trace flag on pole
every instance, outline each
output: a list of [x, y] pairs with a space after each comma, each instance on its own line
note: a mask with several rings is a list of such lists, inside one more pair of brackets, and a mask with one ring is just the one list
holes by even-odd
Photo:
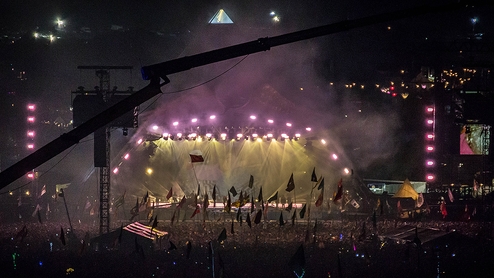
[[227, 237], [226, 228], [223, 228], [222, 232], [220, 234], [220, 236], [219, 234], [217, 241], [221, 243], [227, 239]]
[[302, 277], [305, 270], [304, 271], [305, 265], [305, 255], [303, 245], [302, 243], [298, 248], [294, 255], [290, 258], [288, 264], [291, 269], [296, 275], [298, 277]]
[[295, 188], [294, 180], [293, 175], [293, 173], [292, 173], [288, 182], [287, 186], [286, 191], [289, 192], [293, 191]]
[[60, 234], [60, 239], [63, 245], [64, 245], [66, 244], [64, 231], [63, 228], [64, 227], [61, 227]]
[[251, 228], [251, 224], [250, 213], [247, 213], [247, 216], [246, 221], [249, 227]]
[[120, 198], [119, 196], [115, 202], [115, 207], [117, 208], [123, 205], [124, 205], [125, 201], [125, 198], [126, 192], [125, 190], [122, 196], [121, 194]]
[[296, 207], [291, 218], [292, 222], [292, 226], [294, 226], [296, 218]]
[[193, 213], [190, 218], [193, 218], [196, 214], [200, 213], [200, 206], [198, 205], [196, 205], [196, 207]]
[[441, 202], [440, 207], [441, 213], [443, 217], [443, 219], [448, 215], [445, 202]]
[[291, 211], [293, 207], [293, 202], [290, 202], [288, 206], [286, 206], [288, 207], [284, 209], [287, 211]]
[[213, 202], [214, 203], [213, 206], [216, 207], [216, 193], [217, 195], [216, 188], [216, 183], [213, 188], [212, 196]]
[[43, 185], [43, 186], [41, 190], [40, 194], [38, 198], [42, 197], [46, 192], [46, 185]]
[[178, 210], [179, 209], [185, 204], [186, 200], [186, 199], [185, 195], [184, 195], [181, 200], [177, 206]]
[[278, 198], [278, 190], [274, 195], [270, 197], [267, 201], [269, 203], [273, 201], [276, 201]]
[[317, 178], [315, 170], [315, 166], [312, 172], [311, 178], [311, 182], [316, 182], [318, 181]]
[[40, 209], [41, 211], [41, 207], [38, 203], [36, 207], [35, 206], [35, 210], [32, 214], [32, 217], [35, 217], [39, 211]]
[[284, 223], [283, 215], [283, 211], [280, 211], [279, 224], [281, 226], [282, 226], [286, 223]]
[[259, 209], [255, 217], [254, 222], [255, 224], [259, 224], [261, 220], [262, 216], [262, 211], [263, 210]]
[[258, 201], [262, 203], [263, 203], [263, 197], [262, 190], [262, 186], [261, 186], [258, 197]]
[[202, 155], [202, 152], [198, 150], [194, 150], [189, 154], [191, 159], [191, 163], [204, 162], [204, 159]]
[[255, 209], [254, 206], [254, 200], [252, 195], [251, 200], [251, 208], [250, 212], [253, 213]]
[[323, 177], [319, 184], [317, 189], [319, 190], [324, 189], [324, 179]]
[[251, 174], [250, 177], [248, 187], [252, 189], [254, 184], [254, 178]]
[[158, 225], [157, 214], [154, 218], [154, 219], [151, 230], [155, 229]]
[[232, 186], [229, 191], [230, 192], [232, 193], [233, 197], [234, 197], [238, 194], [234, 186]]
[[322, 205], [324, 197], [324, 190], [321, 190], [321, 191], [318, 198], [315, 203], [315, 205], [316, 207], [320, 207]]
[[241, 210], [240, 206], [237, 210], [236, 218], [237, 222], [240, 222]]
[[232, 234], [236, 233], [234, 231], [234, 223], [232, 218], [231, 225], [231, 234]]
[[41, 225], [42, 223], [42, 218], [41, 220], [40, 210], [38, 210], [37, 213], [38, 220]]
[[452, 201], [453, 203], [454, 199], [452, 192], [450, 188], [448, 188], [448, 196], [451, 203]]
[[91, 202], [88, 200], [87, 199], [85, 206], [85, 210], [89, 209], [91, 206]]
[[171, 187], [166, 196], [166, 200], [169, 200], [173, 195], [173, 187]]
[[299, 214], [300, 218], [303, 219], [306, 211], [306, 207], [307, 203], [306, 205], [305, 203]]
[[335, 202], [335, 203], [342, 198], [343, 191], [342, 186], [342, 178], [340, 178], [340, 181], [338, 183], [338, 189], [334, 197], [333, 202]]

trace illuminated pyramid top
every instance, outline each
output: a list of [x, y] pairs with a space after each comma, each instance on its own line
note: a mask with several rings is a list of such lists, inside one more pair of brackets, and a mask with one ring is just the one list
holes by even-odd
[[215, 13], [215, 15], [209, 20], [209, 24], [233, 24], [233, 22], [227, 14], [222, 8]]

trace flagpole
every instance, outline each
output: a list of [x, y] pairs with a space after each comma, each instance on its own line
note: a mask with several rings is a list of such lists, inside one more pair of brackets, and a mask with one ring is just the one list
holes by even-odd
[[65, 196], [63, 188], [61, 188], [62, 195], [64, 202], [65, 207], [67, 216], [68, 217], [69, 225], [71, 229], [71, 232], [73, 232], [73, 230], [70, 217], [69, 215], [68, 208], [66, 202]]
[[198, 187], [198, 191], [197, 195], [201, 194], [200, 193], [199, 190], [200, 192], [199, 188], [200, 190], [200, 185], [198, 180], [194, 166], [194, 163], [191, 162], [193, 171], [194, 172], [194, 176], [196, 180]]

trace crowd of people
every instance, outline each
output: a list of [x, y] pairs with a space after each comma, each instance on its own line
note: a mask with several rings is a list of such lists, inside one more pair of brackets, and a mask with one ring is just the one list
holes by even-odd
[[[221, 217], [211, 217], [204, 221], [199, 215], [192, 219], [188, 217], [172, 222], [168, 219], [157, 221], [156, 229], [168, 232], [164, 238], [154, 240], [154, 249], [142, 252], [137, 242], [122, 242], [119, 238], [121, 227], [129, 223], [113, 223], [113, 243], [109, 245], [97, 245], [91, 240], [99, 235], [99, 222], [73, 221], [71, 229], [64, 220], [51, 220], [40, 223], [34, 219], [0, 224], [0, 261], [4, 277], [57, 277], [69, 275], [79, 277], [242, 277], [464, 277], [489, 277], [482, 276], [486, 269], [492, 269], [490, 260], [494, 259], [491, 243], [492, 227], [490, 222], [478, 221], [456, 222], [440, 220], [403, 220], [370, 215], [344, 216], [330, 220], [312, 219], [309, 224], [307, 218], [294, 221], [288, 218], [272, 220], [264, 220], [257, 224], [236, 219], [234, 211]], [[423, 245], [416, 242], [399, 242], [379, 236], [408, 225], [438, 230], [459, 236]], [[125, 244], [135, 246], [132, 250], [120, 248]], [[140, 219], [141, 223], [151, 226], [151, 221]]]

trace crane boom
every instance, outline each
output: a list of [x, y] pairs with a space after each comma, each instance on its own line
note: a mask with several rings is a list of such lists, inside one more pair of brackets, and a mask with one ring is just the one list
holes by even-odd
[[[273, 47], [336, 33], [375, 24], [427, 14], [461, 9], [469, 6], [463, 0], [457, 3], [435, 6], [422, 6], [404, 10], [360, 18], [361, 19], [349, 20], [281, 35], [272, 37], [265, 37], [252, 41], [190, 56], [188, 56], [153, 65], [142, 67], [141, 72], [144, 80], [150, 80], [150, 84], [75, 128], [69, 132], [62, 135], [16, 163], [0, 173], [0, 190], [30, 171], [71, 147], [98, 129], [106, 125], [144, 102], [161, 93], [160, 87], [169, 82], [168, 75], [188, 70], [192, 68], [206, 65], [221, 61], [268, 50]], [[165, 81], [160, 84], [160, 79]]]

